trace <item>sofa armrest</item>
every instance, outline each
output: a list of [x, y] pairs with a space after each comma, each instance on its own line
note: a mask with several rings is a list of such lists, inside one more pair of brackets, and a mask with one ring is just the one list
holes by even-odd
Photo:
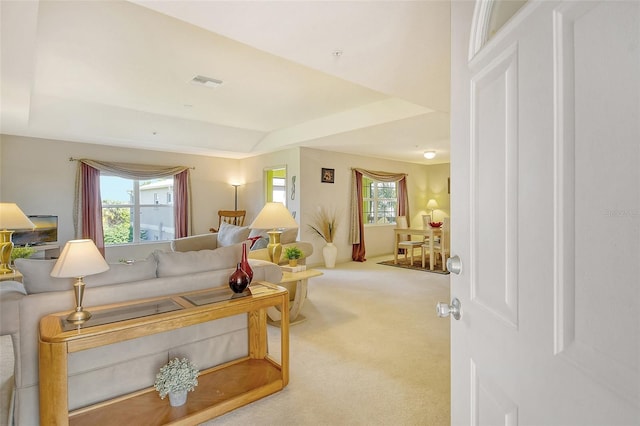
[[16, 334], [19, 330], [19, 306], [22, 298], [26, 296], [26, 292], [23, 284], [15, 281], [4, 281], [0, 286], [0, 335]]
[[172, 251], [179, 252], [206, 250], [213, 250], [218, 248], [217, 240], [218, 234], [216, 233], [208, 233], [176, 239], [171, 242]]

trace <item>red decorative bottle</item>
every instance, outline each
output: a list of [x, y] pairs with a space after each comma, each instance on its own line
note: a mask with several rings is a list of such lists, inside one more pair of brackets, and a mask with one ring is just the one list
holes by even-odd
[[249, 276], [242, 270], [241, 263], [237, 263], [237, 268], [235, 272], [229, 277], [229, 285], [234, 293], [242, 293], [248, 287], [249, 283]]
[[247, 256], [247, 243], [243, 243], [242, 246], [242, 253], [241, 266], [243, 271], [248, 275], [249, 279], [249, 284], [251, 283], [253, 276], [253, 271], [248, 261]]

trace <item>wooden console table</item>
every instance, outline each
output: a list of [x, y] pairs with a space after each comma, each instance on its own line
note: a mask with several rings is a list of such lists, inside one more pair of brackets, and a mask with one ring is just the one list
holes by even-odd
[[[93, 316], [83, 327], [75, 328], [66, 322], [66, 312], [48, 315], [40, 321], [39, 337], [40, 423], [44, 425], [115, 425], [134, 424], [157, 425], [167, 424], [184, 425], [196, 425], [283, 389], [289, 382], [288, 292], [284, 288], [265, 282], [255, 282], [250, 285], [251, 295], [223, 300], [216, 296], [229, 289], [222, 287], [164, 297], [153, 298], [124, 303], [89, 308]], [[195, 391], [189, 392], [186, 405], [171, 408], [167, 399], [161, 400], [153, 387], [70, 412], [68, 410], [68, 396], [67, 361], [68, 354], [214, 320], [243, 313], [248, 313], [249, 352], [247, 356], [206, 370], [201, 371]], [[280, 364], [269, 356], [267, 346], [267, 308], [276, 306], [281, 309], [283, 318], [281, 333], [281, 359]], [[168, 307], [164, 312], [130, 318], [144, 312], [150, 305]], [[121, 319], [100, 324], [100, 318], [113, 314], [116, 318], [129, 315], [129, 319]], [[95, 317], [98, 325], [90, 326]]]

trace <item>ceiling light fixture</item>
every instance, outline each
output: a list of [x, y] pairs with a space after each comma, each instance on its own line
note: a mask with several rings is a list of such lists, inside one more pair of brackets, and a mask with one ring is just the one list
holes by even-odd
[[223, 81], [208, 77], [199, 75], [196, 75], [191, 81], [192, 84], [201, 85], [211, 88], [216, 88], [222, 85]]
[[436, 154], [436, 151], [425, 151], [424, 154], [423, 154], [426, 159], [431, 159], [435, 158]]

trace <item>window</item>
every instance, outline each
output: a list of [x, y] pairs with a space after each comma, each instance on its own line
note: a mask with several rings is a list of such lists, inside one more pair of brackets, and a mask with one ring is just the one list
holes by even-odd
[[397, 182], [382, 182], [363, 177], [363, 224], [391, 224], [396, 222], [397, 210]]
[[[100, 178], [100, 187], [102, 199], [102, 215], [105, 245], [136, 243], [147, 241], [161, 241], [174, 239], [175, 231], [174, 225], [173, 192], [173, 178], [156, 179], [141, 181], [102, 174]], [[161, 203], [162, 197], [158, 195], [166, 192], [166, 203]]]

